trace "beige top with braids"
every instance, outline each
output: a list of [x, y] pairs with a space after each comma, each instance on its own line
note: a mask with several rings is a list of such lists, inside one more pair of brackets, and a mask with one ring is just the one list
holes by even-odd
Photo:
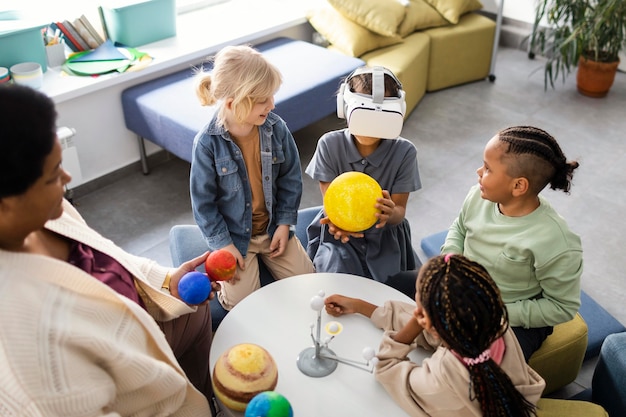
[[[421, 334], [416, 341], [422, 346], [429, 346], [436, 349], [431, 357], [426, 359], [420, 364], [407, 360], [407, 354], [416, 347], [416, 343], [408, 345], [394, 341], [391, 336], [401, 329], [408, 320], [414, 320], [412, 315], [415, 305], [396, 301], [387, 301], [385, 305], [376, 309], [371, 316], [372, 322], [385, 331], [378, 355], [379, 361], [376, 367], [375, 376], [389, 394], [410, 416], [417, 417], [431, 416], [444, 417], [483, 417], [479, 402], [469, 398], [470, 374], [464, 364], [448, 349]], [[511, 329], [503, 335], [506, 349], [500, 365], [524, 397], [533, 404], [537, 403], [545, 386], [545, 381], [531, 368], [526, 363], [520, 347]]]

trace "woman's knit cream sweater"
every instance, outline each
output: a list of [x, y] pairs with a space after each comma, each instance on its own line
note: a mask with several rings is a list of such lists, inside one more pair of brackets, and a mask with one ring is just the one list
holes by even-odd
[[190, 307], [159, 290], [167, 270], [150, 260], [130, 255], [88, 227], [73, 207], [65, 201], [63, 217], [45, 224], [48, 229], [86, 244], [115, 258], [134, 275], [150, 313], [69, 263], [38, 255], [0, 251], [0, 416], [210, 416], [209, 406], [204, 396], [194, 388], [183, 373], [155, 319], [168, 320], [193, 311]]

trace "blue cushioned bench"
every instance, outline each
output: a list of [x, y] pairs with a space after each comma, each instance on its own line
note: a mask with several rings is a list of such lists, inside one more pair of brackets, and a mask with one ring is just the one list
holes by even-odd
[[[588, 342], [584, 360], [598, 356], [603, 342], [608, 335], [626, 331], [626, 327], [621, 323], [591, 297], [583, 291], [581, 291], [581, 304], [579, 312], [588, 326]], [[444, 242], [447, 234], [447, 230], [425, 237], [420, 244], [421, 248], [425, 255], [429, 258], [440, 253], [440, 249]]]
[[[302, 41], [285, 38], [278, 38], [255, 46], [265, 57], [279, 69], [283, 77], [283, 83], [275, 96], [275, 112], [283, 118], [292, 132], [296, 131], [329, 115], [336, 111], [336, 94], [341, 80], [355, 69], [364, 65], [364, 61]], [[147, 174], [149, 170], [145, 153], [144, 138], [156, 144], [180, 158], [190, 162], [194, 137], [210, 120], [214, 113], [216, 106], [204, 107], [200, 105], [194, 90], [194, 69], [190, 68], [128, 88], [122, 92], [122, 103], [126, 127], [138, 136], [140, 153], [143, 172]], [[204, 70], [211, 70], [211, 63], [204, 63]]]

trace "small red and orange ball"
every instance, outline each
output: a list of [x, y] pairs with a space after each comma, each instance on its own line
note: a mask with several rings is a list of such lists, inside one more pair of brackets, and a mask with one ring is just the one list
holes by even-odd
[[230, 252], [224, 249], [219, 249], [211, 252], [208, 256], [205, 262], [205, 269], [207, 274], [211, 281], [227, 281], [233, 278], [236, 272], [237, 262], [235, 256]]

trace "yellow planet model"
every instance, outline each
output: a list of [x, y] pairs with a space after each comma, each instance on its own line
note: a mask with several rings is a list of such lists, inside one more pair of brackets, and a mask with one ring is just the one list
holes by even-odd
[[373, 226], [378, 220], [375, 214], [380, 212], [375, 207], [377, 198], [382, 197], [382, 190], [377, 181], [368, 175], [360, 172], [346, 172], [336, 177], [329, 185], [324, 195], [323, 204], [325, 212], [332, 223], [343, 230], [351, 232], [361, 232]]
[[244, 343], [233, 346], [223, 353], [218, 359], [214, 367], [212, 382], [214, 392], [217, 398], [227, 407], [236, 411], [245, 411], [247, 405], [253, 397], [262, 392], [275, 390], [278, 380], [278, 371], [276, 363], [267, 350], [260, 346], [250, 343]]

